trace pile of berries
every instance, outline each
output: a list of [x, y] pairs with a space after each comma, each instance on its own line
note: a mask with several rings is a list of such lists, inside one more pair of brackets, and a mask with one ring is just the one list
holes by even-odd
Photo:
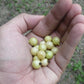
[[32, 63], [32, 67], [35, 69], [39, 69], [41, 67], [45, 67], [49, 64], [48, 61], [53, 58], [54, 54], [55, 56], [58, 51], [58, 49], [59, 48], [55, 47], [60, 45], [60, 39], [57, 37], [53, 37], [53, 38], [50, 36], [46, 36], [44, 39], [44, 41], [41, 41], [38, 46], [38, 40], [34, 37], [30, 38], [29, 40], [29, 44], [32, 46], [31, 51], [30, 50], [32, 57], [33, 55]]

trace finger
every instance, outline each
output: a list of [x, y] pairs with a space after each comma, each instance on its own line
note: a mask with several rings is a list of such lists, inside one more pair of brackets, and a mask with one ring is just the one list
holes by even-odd
[[2, 26], [3, 27], [9, 28], [13, 28], [17, 30], [18, 32], [23, 33], [27, 32], [27, 30], [33, 29], [39, 22], [44, 16], [36, 15], [31, 15], [24, 13], [21, 14], [17, 16], [13, 19], [9, 21], [9, 22]]
[[73, 4], [70, 10], [67, 15], [66, 15], [64, 20], [61, 24], [57, 30], [57, 31], [61, 36], [62, 37], [67, 29], [73, 18], [78, 15], [81, 14], [82, 10], [80, 5], [76, 4]]
[[84, 16], [80, 14], [81, 15], [76, 15], [78, 16], [74, 17], [69, 27], [68, 28], [68, 29], [63, 36], [61, 40], [62, 43], [65, 41], [70, 31], [73, 27], [75, 25], [79, 23], [84, 23]]
[[70, 9], [72, 5], [72, 0], [59, 0], [58, 4], [57, 2], [56, 4], [45, 18], [41, 20], [37, 26], [33, 29], [33, 32], [39, 36], [45, 37], [44, 36], [49, 34], [53, 32], [59, 24], [60, 22], [66, 14]]
[[66, 70], [65, 69], [71, 58], [74, 52], [75, 48], [80, 40], [81, 40], [81, 38], [84, 33], [84, 24], [80, 23], [79, 23], [75, 25], [74, 25], [68, 36], [68, 37], [64, 43], [61, 47], [59, 52], [56, 57], [56, 61], [59, 66], [62, 70]]

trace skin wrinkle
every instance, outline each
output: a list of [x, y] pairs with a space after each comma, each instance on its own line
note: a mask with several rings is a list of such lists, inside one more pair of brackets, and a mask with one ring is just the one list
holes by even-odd
[[16, 29], [19, 33], [23, 33], [21, 31], [23, 30], [20, 28], [21, 27], [16, 24], [16, 28], [18, 29]]
[[[19, 15], [23, 18], [22, 19], [24, 22], [26, 26], [24, 27], [27, 29], [23, 30], [22, 29], [22, 28], [18, 26], [18, 29], [20, 29], [20, 33], [22, 34], [22, 32], [25, 33], [24, 31], [27, 31], [28, 24], [25, 19], [25, 18], [23, 17], [27, 15], [24, 13], [23, 13]], [[17, 23], [16, 22], [16, 24], [17, 24]]]
[[[0, 72], [2, 72], [9, 73], [22, 75], [21, 73], [25, 73], [23, 72], [27, 71], [27, 69], [31, 66], [28, 66], [28, 67], [23, 70], [25, 71], [17, 72], [8, 72], [0, 70]], [[33, 70], [32, 68], [30, 71], [24, 74], [24, 75], [27, 74], [31, 73]]]
[[[75, 14], [74, 16], [70, 22], [69, 26], [66, 27], [68, 27], [65, 31], [63, 35], [64, 37], [65, 32], [69, 31], [67, 32], [69, 33], [71, 29], [71, 27], [72, 29], [74, 25], [76, 25], [75, 23], [73, 26], [69, 27], [70, 26], [73, 19], [78, 15], [79, 15], [79, 12], [76, 16]], [[79, 23], [79, 22], [78, 21], [78, 23]]]
[[[53, 57], [53, 60], [54, 60], [55, 64], [59, 68], [58, 70], [60, 73], [63, 73], [60, 67], [57, 65], [55, 57], [57, 56], [56, 55]], [[51, 69], [51, 71], [53, 71], [57, 75], [57, 73], [49, 65], [48, 68]], [[60, 70], [59, 70], [60, 69]], [[59, 76], [59, 75], [58, 76]]]
[[[81, 11], [81, 9], [80, 5], [76, 4], [73, 4], [71, 8], [66, 17], [64, 21], [65, 24], [67, 25], [68, 24], [69, 27], [69, 22], [70, 24], [72, 20], [75, 16], [76, 15], [81, 14], [82, 9]], [[80, 10], [75, 9], [73, 8], [77, 8], [78, 7]], [[66, 21], [68, 20], [66, 18], [69, 18], [70, 21]], [[71, 12], [76, 11], [73, 13]], [[71, 20], [70, 17], [69, 16], [71, 16]], [[76, 7], [76, 6], [77, 6], [77, 7]], [[79, 7], [80, 7], [80, 8], [79, 8]], [[67, 22], [68, 22], [68, 23], [67, 23]]]
[[60, 22], [59, 20], [54, 13], [52, 9], [50, 12], [50, 13], [53, 17], [55, 20], [55, 21]]
[[[84, 24], [83, 22], [78, 22], [74, 24], [71, 26], [71, 28], [78, 24]], [[69, 27], [68, 34], [71, 29]]]
[[[65, 42], [71, 49], [72, 50], [74, 51], [74, 49], [69, 43]], [[67, 56], [63, 56], [65, 60], [69, 61], [71, 60], [65, 57]], [[60, 53], [61, 57], [63, 54], [61, 51]], [[69, 56], [68, 55], [68, 57], [69, 57]]]
[[47, 79], [46, 73], [45, 72], [43, 67], [42, 71], [44, 74], [44, 75], [46, 78]]
[[[57, 66], [59, 66], [60, 69], [63, 73], [62, 69], [57, 62], [55, 58], [55, 64], [56, 62]], [[61, 74], [62, 74], [62, 73], [61, 72]]]
[[[28, 23], [30, 23], [25, 20], [25, 16], [23, 16], [23, 18], [27, 26], [26, 32], [27, 31], [30, 29], [33, 29], [31, 28], [30, 28]], [[28, 28], [29, 28], [29, 29], [28, 30]], [[25, 32], [24, 31], [24, 33], [25, 33]]]
[[[42, 35], [44, 36], [40, 35], [38, 35], [42, 32], [43, 31], [39, 32], [39, 34], [37, 33], [36, 33], [33, 31], [34, 34], [42, 38], [43, 37], [47, 36], [45, 35], [46, 36]], [[48, 31], [46, 32], [50, 32], [50, 31], [47, 25], [45, 25], [46, 27], [44, 28]], [[44, 24], [41, 20], [39, 24], [44, 25]], [[42, 28], [43, 28], [43, 27], [42, 26]]]
[[[81, 14], [81, 12], [79, 13], [77, 13], [74, 15], [69, 23], [70, 24], [66, 27], [68, 27], [65, 31], [63, 35], [62, 42], [62, 43], [67, 39], [64, 39], [68, 37], [67, 36], [73, 26], [71, 26], [72, 23], [77, 16]], [[81, 5], [75, 4], [79, 6]], [[80, 9], [81, 9], [81, 8], [80, 7]], [[74, 25], [75, 25], [75, 24], [74, 23]]]
[[[60, 39], [62, 39], [67, 31], [69, 32], [67, 33], [69, 33], [71, 29], [69, 29], [73, 27], [74, 26], [70, 27], [68, 27], [72, 24], [68, 24], [70, 25], [66, 26], [66, 29], [62, 35], [62, 38]], [[72, 18], [72, 20], [73, 20], [73, 19]], [[75, 24], [74, 23], [74, 25], [75, 25]], [[63, 42], [62, 41], [62, 43], [63, 43]]]
[[[52, 31], [53, 32], [55, 29], [54, 27], [53, 28], [49, 28], [51, 23], [50, 22], [49, 23], [46, 20], [44, 24], [47, 26], [47, 30], [51, 32]], [[53, 15], [52, 12], [49, 13], [50, 15], [48, 15], [47, 17], [50, 16], [52, 17], [53, 20], [53, 23], [58, 23], [58, 20], [56, 18], [53, 17], [56, 17]], [[49, 24], [50, 23], [50, 24]], [[55, 25], [56, 25], [56, 24]]]
[[66, 39], [67, 39], [68, 35], [73, 27], [78, 24], [80, 24], [78, 23], [84, 24], [84, 23], [80, 22], [79, 22], [77, 23], [76, 23], [70, 27], [68, 29], [61, 40], [61, 41], [63, 44]]
[[[48, 67], [52, 72], [56, 74], [56, 76], [58, 76], [57, 73], [55, 73], [53, 69], [50, 67]], [[58, 71], [61, 73], [63, 72]], [[60, 78], [59, 76], [58, 80]], [[56, 61], [55, 62], [57, 65]], [[60, 70], [61, 70], [61, 69], [60, 68]]]
[[[50, 80], [49, 79], [46, 74], [44, 70], [44, 67], [42, 70], [44, 74], [44, 75], [46, 78], [46, 79]], [[51, 68], [47, 67], [50, 71], [51, 69], [52, 74], [53, 72], [57, 78], [57, 75]]]
[[[81, 26], [81, 30], [79, 30], [78, 35], [80, 35], [81, 36], [84, 33], [83, 27], [84, 27], [84, 24], [79, 23], [73, 26], [73, 28], [76, 28], [78, 26], [79, 28], [80, 26], [79, 26], [80, 24], [83, 25]], [[73, 45], [71, 45], [69, 41], [67, 41], [70, 44], [70, 46], [75, 47], [77, 44]], [[74, 33], [77, 31], [73, 30]], [[78, 29], [77, 29], [78, 30]], [[80, 33], [79, 33], [80, 32]], [[71, 34], [70, 35], [71, 35]], [[80, 34], [81, 34], [81, 35]]]
[[[25, 79], [26, 76], [31, 74], [32, 72], [33, 74], [33, 79], [31, 76], [31, 78], [33, 82], [33, 84], [35, 83], [34, 81], [35, 75], [34, 77], [34, 73], [32, 69], [29, 73], [30, 74], [27, 73], [22, 76], [24, 77], [21, 77], [21, 78], [19, 81], [16, 82], [22, 81], [21, 80], [22, 79]], [[17, 84], [18, 84], [19, 83], [17, 83]]]
[[[8, 72], [3, 72], [6, 73], [11, 73], [13, 76], [13, 74], [16, 75], [14, 74], [21, 75], [22, 77], [20, 77], [20, 78], [16, 80], [16, 83], [24, 77], [23, 76], [20, 74]], [[1, 70], [0, 72], [3, 73]]]
[[[64, 66], [62, 67], [59, 63], [59, 60], [57, 63], [57, 60], [55, 61], [56, 63], [62, 71], [63, 73], [64, 71], [63, 67], [65, 68]], [[65, 59], [64, 59], [64, 60], [68, 61]], [[61, 55], [60, 56], [63, 58]], [[62, 74], [62, 73], [61, 72], [61, 74]]]

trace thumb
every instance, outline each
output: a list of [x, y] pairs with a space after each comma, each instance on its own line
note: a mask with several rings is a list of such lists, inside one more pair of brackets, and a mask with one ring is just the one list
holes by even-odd
[[13, 28], [17, 30], [18, 32], [23, 33], [27, 32], [29, 30], [34, 28], [44, 16], [38, 15], [32, 15], [24, 13], [23, 13], [19, 15], [14, 18], [8, 22], [4, 25], [1, 27], [7, 28], [5, 29], [9, 28]]

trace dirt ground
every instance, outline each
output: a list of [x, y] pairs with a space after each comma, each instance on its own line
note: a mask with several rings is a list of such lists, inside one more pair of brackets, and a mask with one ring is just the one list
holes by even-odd
[[[19, 14], [24, 12], [32, 14], [39, 14], [46, 15], [48, 12], [53, 6], [56, 2], [56, 0], [0, 0], [0, 26], [2, 25], [11, 19], [15, 16]], [[78, 73], [74, 73], [70, 68], [67, 68], [67, 69], [63, 75], [62, 75], [61, 79], [58, 84], [76, 84], [75, 74], [76, 76], [77, 74]], [[84, 35], [83, 37], [76, 49], [75, 54], [74, 52], [73, 59], [75, 59], [77, 61], [81, 60], [80, 61], [82, 62], [82, 66], [84, 69]], [[82, 6], [83, 10], [83, 15], [84, 13], [84, 0], [73, 0], [74, 3], [78, 3]], [[77, 83], [80, 84], [84, 84], [84, 83]]]

